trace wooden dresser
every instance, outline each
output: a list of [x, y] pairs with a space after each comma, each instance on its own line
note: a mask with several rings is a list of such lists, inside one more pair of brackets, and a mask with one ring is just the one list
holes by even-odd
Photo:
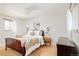
[[75, 49], [75, 46], [72, 41], [67, 38], [68, 37], [60, 37], [60, 38], [57, 43], [57, 55], [60, 56], [71, 56], [73, 53]]
[[60, 56], [71, 56], [74, 51], [75, 47], [65, 45], [57, 44], [57, 55]]

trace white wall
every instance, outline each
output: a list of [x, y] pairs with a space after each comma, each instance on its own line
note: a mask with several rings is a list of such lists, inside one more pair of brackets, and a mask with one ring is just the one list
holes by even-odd
[[25, 28], [24, 21], [20, 19], [16, 19], [17, 31], [16, 35], [24, 35], [25, 32]]
[[[24, 30], [24, 21], [22, 19], [14, 18], [12, 18], [16, 21], [16, 25], [17, 29], [16, 35], [23, 35], [25, 31]], [[5, 36], [5, 32], [7, 35], [9, 33], [10, 35], [10, 31], [5, 31], [4, 26], [5, 28], [4, 24], [4, 20], [1, 18], [0, 19], [0, 35], [1, 37], [3, 33]], [[1, 16], [0, 14], [0, 16], [3, 17], [5, 16]], [[7, 16], [6, 15], [6, 17], [7, 17]]]
[[0, 46], [4, 44], [5, 44], [5, 38], [9, 37], [14, 35], [13, 32], [4, 30], [4, 21], [1, 17], [0, 20]]
[[2, 38], [2, 32], [3, 28], [4, 24], [3, 26], [3, 21], [0, 17], [0, 45], [3, 41]]
[[[33, 24], [33, 22], [40, 22], [40, 23], [43, 28], [43, 29], [47, 27], [45, 26], [50, 26], [50, 31], [51, 29], [50, 34], [50, 36], [55, 40], [53, 41], [57, 42], [59, 36], [67, 36], [67, 28], [66, 15], [66, 11], [65, 4], [59, 4], [55, 5], [57, 4], [55, 4], [52, 9], [52, 4], [44, 4], [46, 5], [42, 5], [42, 9], [40, 6], [41, 9], [38, 10], [33, 12], [30, 16], [29, 18], [25, 19], [20, 19], [16, 18], [17, 28], [17, 34], [20, 35], [24, 35], [26, 32], [26, 27], [29, 26], [31, 28]], [[2, 26], [3, 25], [0, 25], [0, 29]], [[57, 5], [60, 5], [59, 8]], [[55, 8], [55, 9], [54, 10], [54, 8]], [[0, 22], [0, 24], [1, 24], [1, 23]]]
[[40, 22], [40, 23], [43, 28], [47, 28], [45, 27], [50, 26], [51, 28], [50, 27], [51, 32], [50, 30], [50, 36], [55, 40], [53, 41], [57, 42], [59, 36], [63, 36], [66, 37], [67, 35], [67, 23], [66, 16], [66, 12], [61, 13], [60, 11], [58, 14], [52, 14], [52, 9], [51, 11], [49, 10], [44, 12], [44, 9], [43, 12], [42, 10], [40, 14], [40, 11], [38, 14], [40, 15], [35, 15], [35, 18], [31, 19], [27, 19], [24, 21], [26, 25], [25, 24], [26, 28], [28, 26], [30, 28], [31, 28], [34, 22]]

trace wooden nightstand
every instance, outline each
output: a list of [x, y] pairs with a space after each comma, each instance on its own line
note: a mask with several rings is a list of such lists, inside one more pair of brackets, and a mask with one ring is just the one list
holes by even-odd
[[49, 36], [44, 36], [44, 39], [45, 45], [51, 45], [51, 37]]

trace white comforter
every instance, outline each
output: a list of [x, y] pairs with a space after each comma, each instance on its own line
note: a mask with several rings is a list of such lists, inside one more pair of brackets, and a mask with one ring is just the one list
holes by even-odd
[[[26, 47], [26, 54], [25, 55], [27, 56], [28, 55], [33, 51], [40, 47], [40, 45], [43, 45], [44, 44], [43, 37], [42, 36], [29, 36], [27, 35], [23, 37], [23, 40], [21, 40], [21, 43], [22, 43], [22, 47], [24, 43], [25, 43], [25, 47]], [[38, 40], [39, 43], [34, 45], [31, 47], [29, 49], [27, 48], [31, 41], [33, 37], [35, 39]], [[26, 42], [26, 43], [25, 42]]]

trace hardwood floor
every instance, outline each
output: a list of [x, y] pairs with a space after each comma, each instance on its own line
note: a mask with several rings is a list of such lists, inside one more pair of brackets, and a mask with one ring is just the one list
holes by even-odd
[[29, 56], [57, 56], [57, 47], [55, 46], [43, 46], [39, 48], [31, 53]]
[[1, 50], [0, 51], [0, 56], [22, 56], [22, 54], [12, 49], [6, 49], [8, 50], [3, 49]]
[[[57, 47], [55, 46], [41, 46], [41, 47], [32, 52], [29, 56], [57, 56]], [[14, 50], [10, 49], [6, 50], [2, 47], [1, 49], [0, 47], [0, 56], [21, 56], [23, 55], [18, 52]]]

